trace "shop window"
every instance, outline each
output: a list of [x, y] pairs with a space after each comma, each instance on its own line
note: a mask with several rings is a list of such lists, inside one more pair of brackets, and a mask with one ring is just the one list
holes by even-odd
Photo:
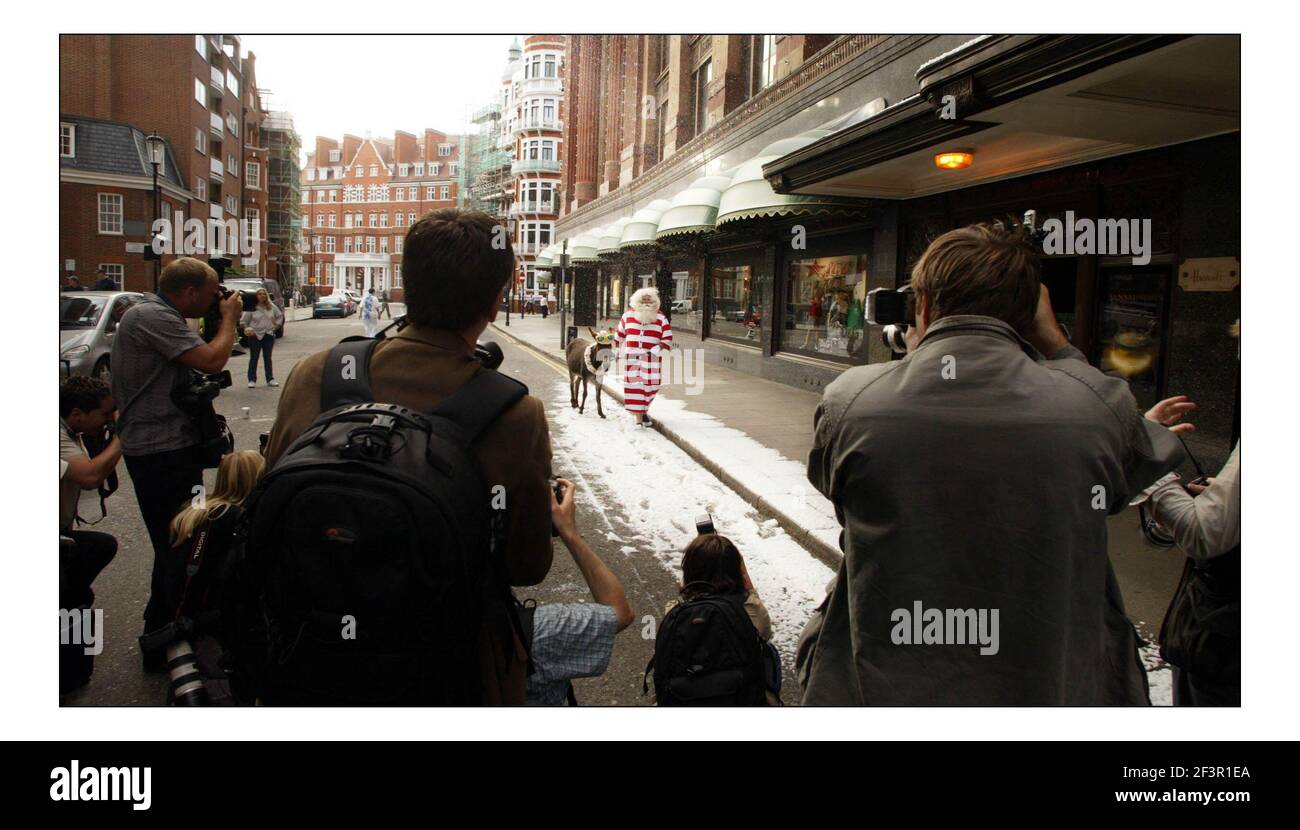
[[669, 263], [673, 284], [673, 297], [671, 315], [673, 328], [700, 334], [703, 312], [703, 274], [701, 266], [697, 261], [685, 260], [674, 260]]
[[865, 254], [790, 258], [786, 267], [785, 305], [780, 337], [780, 349], [819, 357], [861, 363], [868, 362], [864, 311], [869, 257]]
[[716, 258], [711, 273], [713, 287], [710, 312], [710, 335], [746, 342], [758, 346], [761, 342], [761, 332], [766, 312], [762, 302], [767, 277], [761, 274], [761, 253], [755, 253], [742, 255], [723, 255]]
[[1096, 363], [1103, 373], [1125, 379], [1138, 403], [1140, 412], [1160, 401], [1160, 389], [1163, 372], [1162, 362], [1171, 269], [1166, 266], [1139, 267], [1127, 266], [1102, 269], [1096, 344]]

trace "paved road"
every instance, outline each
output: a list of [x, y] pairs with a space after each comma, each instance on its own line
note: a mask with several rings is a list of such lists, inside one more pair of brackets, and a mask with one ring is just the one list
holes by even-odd
[[[121, 489], [110, 501], [110, 516], [94, 528], [111, 533], [119, 539], [119, 554], [95, 583], [97, 600], [105, 612], [105, 648], [96, 659], [94, 675], [89, 686], [61, 699], [65, 705], [160, 705], [166, 700], [166, 675], [142, 673], [137, 642], [153, 556], [124, 464], [119, 466]], [[665, 561], [638, 551], [635, 546], [643, 520], [613, 506], [620, 503], [616, 495], [584, 484], [579, 503], [579, 523], [586, 539], [622, 580], [639, 621], [619, 635], [610, 667], [603, 677], [578, 681], [577, 694], [582, 703], [636, 705], [650, 702], [641, 693], [642, 673], [653, 651], [653, 640], [643, 636], [643, 616], [659, 617], [666, 604], [676, 596], [676, 578]], [[235, 356], [228, 365], [236, 382], [217, 399], [218, 410], [231, 420], [239, 449], [257, 449], [259, 433], [270, 430], [281, 390], [264, 386], [264, 377], [253, 390], [246, 387], [247, 356]], [[361, 330], [360, 320], [356, 318], [292, 322], [273, 352], [277, 376], [282, 382], [297, 361]], [[505, 362], [502, 369], [525, 382], [552, 413], [563, 376], [558, 369], [523, 349], [504, 341]], [[585, 601], [591, 599], [578, 569], [557, 540], [553, 568], [542, 586], [517, 590], [519, 598], [534, 598], [540, 603]], [[599, 453], [564, 449], [563, 431], [552, 420], [555, 474], [582, 481], [589, 465], [599, 463]], [[83, 501], [82, 515], [98, 515], [97, 501], [87, 496]], [[694, 516], [664, 517], [664, 521], [690, 522]], [[792, 698], [793, 683], [787, 675], [784, 697]], [[213, 486], [214, 471], [207, 471], [207, 484]], [[248, 419], [243, 417], [242, 407], [249, 407]], [[595, 419], [595, 413], [589, 409], [586, 418]], [[606, 400], [607, 411], [617, 406]]]

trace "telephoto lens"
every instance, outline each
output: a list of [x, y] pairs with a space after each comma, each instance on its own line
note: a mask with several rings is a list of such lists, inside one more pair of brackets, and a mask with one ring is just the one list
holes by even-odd
[[905, 354], [908, 350], [906, 339], [907, 332], [909, 327], [905, 325], [887, 325], [882, 328], [882, 339], [884, 343], [890, 350], [896, 354]]
[[179, 706], [206, 706], [209, 701], [198, 666], [196, 656], [190, 643], [185, 640], [178, 640], [169, 645], [166, 650], [167, 668], [171, 681], [173, 704]]

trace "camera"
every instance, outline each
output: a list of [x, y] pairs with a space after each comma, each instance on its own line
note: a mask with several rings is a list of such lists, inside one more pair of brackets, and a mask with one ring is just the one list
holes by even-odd
[[233, 383], [229, 369], [212, 375], [191, 370], [190, 382], [186, 386], [178, 387], [173, 395], [173, 399], [177, 406], [185, 410], [191, 410], [205, 403], [209, 403], [217, 397], [221, 389], [229, 388]]
[[166, 665], [171, 682], [171, 691], [174, 704], [180, 706], [205, 706], [210, 703], [192, 644], [195, 633], [194, 622], [185, 616], [178, 620], [139, 637], [140, 651], [147, 652], [165, 649]]
[[882, 326], [882, 341], [894, 354], [904, 354], [907, 350], [906, 336], [908, 328], [916, 324], [916, 296], [910, 285], [898, 289], [878, 288], [867, 293], [866, 316], [868, 324]]
[[715, 534], [716, 530], [710, 513], [705, 513], [696, 517], [695, 521], [697, 530], [697, 535]]

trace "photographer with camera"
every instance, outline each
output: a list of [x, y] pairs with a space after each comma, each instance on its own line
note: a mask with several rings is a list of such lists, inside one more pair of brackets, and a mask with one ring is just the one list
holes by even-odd
[[264, 468], [264, 457], [258, 452], [245, 450], [225, 455], [218, 468], [213, 493], [201, 502], [188, 504], [173, 518], [168, 532], [173, 554], [169, 557], [164, 581], [168, 608], [174, 608], [173, 621], [143, 638], [154, 648], [165, 651], [172, 680], [172, 701], [178, 705], [232, 705], [237, 699], [226, 669], [226, 656], [238, 639], [238, 608], [232, 551], [243, 512], [243, 504], [255, 487]]
[[577, 705], [571, 681], [576, 678], [599, 677], [607, 668], [612, 654], [615, 636], [633, 622], [634, 614], [619, 579], [586, 543], [577, 527], [574, 483], [560, 478], [551, 505], [551, 514], [556, 533], [565, 545], [586, 582], [594, 602], [522, 605], [520, 611], [532, 667], [527, 683], [526, 702], [531, 705]]
[[[428, 213], [408, 229], [404, 244], [405, 324], [396, 334], [339, 345], [369, 350], [340, 367], [335, 347], [300, 360], [285, 382], [266, 452], [269, 483], [281, 472], [278, 466], [295, 458], [291, 448], [322, 414], [322, 388], [331, 389], [366, 372], [368, 399], [424, 413], [451, 406], [464, 422], [477, 422], [468, 450], [479, 480], [498, 495], [461, 493], [473, 510], [498, 500], [504, 508], [492, 519], [502, 524], [503, 543], [491, 550], [445, 551], [473, 563], [489, 563], [500, 572], [492, 574], [492, 601], [466, 611], [474, 617], [458, 620], [455, 625], [478, 632], [469, 642], [461, 631], [437, 631], [440, 644], [471, 664], [464, 670], [444, 662], [439, 668], [450, 674], [472, 674], [474, 689], [447, 692], [457, 701], [468, 695], [479, 704], [524, 704], [527, 658], [507, 586], [538, 585], [552, 564], [551, 522], [551, 444], [542, 402], [524, 391], [498, 413], [499, 398], [465, 400], [462, 390], [496, 392], [506, 381], [476, 357], [477, 340], [496, 317], [515, 266], [513, 251], [497, 244], [498, 220], [477, 210], [443, 209]], [[331, 511], [331, 538], [357, 535], [362, 545], [370, 542], [360, 528], [371, 520], [348, 504], [322, 503], [322, 510]], [[357, 432], [355, 446], [381, 446], [393, 430]], [[403, 597], [394, 595], [386, 604], [399, 612], [427, 614], [446, 609], [402, 608]], [[345, 653], [321, 654], [320, 670], [338, 669]], [[396, 650], [415, 647], [396, 630], [383, 644]], [[355, 697], [382, 698], [386, 690], [355, 684]], [[345, 577], [325, 572], [329, 564], [317, 559], [322, 581]], [[444, 592], [459, 596], [472, 590], [469, 586], [442, 586]], [[357, 618], [358, 631], [367, 631], [365, 619]], [[303, 547], [319, 544], [316, 538], [302, 540]], [[419, 497], [402, 487], [400, 497]], [[402, 486], [390, 471], [388, 484]], [[252, 511], [269, 514], [259, 503]], [[273, 558], [284, 552], [272, 550], [265, 553]], [[433, 479], [434, 470], [420, 472]]]
[[1056, 320], [1040, 276], [1039, 252], [1020, 228], [978, 224], [945, 233], [931, 243], [912, 271], [918, 344], [901, 360], [849, 369], [828, 387], [816, 415], [816, 435], [808, 466], [809, 480], [836, 505], [844, 557], [826, 600], [803, 633], [799, 670], [806, 704], [933, 705], [1148, 705], [1149, 698], [1135, 630], [1128, 619], [1108, 556], [1107, 517], [1124, 509], [1131, 497], [1177, 465], [1185, 455], [1178, 439], [1163, 426], [1144, 419], [1125, 380], [1103, 375], [1069, 344]]
[[74, 541], [62, 563], [69, 595], [60, 597], [61, 607], [87, 607], [93, 599], [92, 582], [117, 552], [117, 539], [106, 533], [74, 529], [78, 516], [78, 505], [82, 491], [99, 488], [113, 473], [122, 454], [121, 441], [115, 434], [100, 453], [91, 458], [82, 443], [83, 435], [104, 433], [111, 427], [116, 411], [110, 388], [103, 381], [83, 376], [73, 376], [62, 382], [60, 389], [60, 535]]
[[[202, 470], [208, 465], [201, 444], [204, 438], [191, 413], [178, 404], [174, 391], [192, 386], [194, 372], [209, 374], [221, 372], [230, 358], [243, 305], [239, 293], [222, 294], [216, 272], [207, 264], [191, 257], [180, 257], [161, 270], [158, 295], [151, 295], [124, 313], [114, 339], [111, 356], [113, 397], [120, 407], [117, 426], [126, 463], [155, 554], [148, 604], [144, 613], [146, 633], [168, 622], [171, 615], [163, 597], [164, 564], [170, 551], [168, 525], [180, 506], [191, 499], [202, 484]], [[186, 318], [202, 318], [215, 308], [220, 314], [220, 326], [210, 342], [206, 342], [186, 324]], [[161, 654], [144, 654], [147, 669], [159, 665]]]

